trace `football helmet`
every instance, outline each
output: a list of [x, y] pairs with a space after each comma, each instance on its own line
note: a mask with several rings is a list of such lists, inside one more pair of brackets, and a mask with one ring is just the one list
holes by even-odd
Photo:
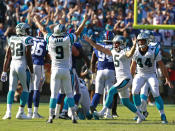
[[112, 43], [113, 37], [114, 37], [114, 33], [111, 31], [106, 31], [104, 34], [103, 42], [108, 43]]
[[[124, 37], [120, 35], [116, 35], [112, 41], [113, 43], [113, 47], [115, 48], [119, 51], [125, 48], [126, 46], [126, 45]], [[119, 45], [117, 44], [120, 43]]]
[[53, 35], [56, 36], [61, 36], [65, 34], [66, 32], [66, 30], [65, 25], [61, 24], [59, 24], [54, 27], [54, 31]]
[[[147, 33], [143, 32], [141, 32], [137, 37], [137, 41], [139, 49], [140, 48], [144, 48], [148, 45], [149, 41], [149, 39], [148, 41], [149, 37]], [[145, 40], [145, 43], [144, 44], [140, 44], [139, 41], [140, 40]]]
[[31, 30], [29, 25], [25, 23], [19, 23], [18, 25], [17, 23], [16, 30], [16, 34], [19, 35], [30, 35], [31, 34]]
[[148, 35], [149, 39], [148, 38], [149, 42], [155, 42], [155, 38], [152, 31], [148, 30], [147, 30], [144, 32]]

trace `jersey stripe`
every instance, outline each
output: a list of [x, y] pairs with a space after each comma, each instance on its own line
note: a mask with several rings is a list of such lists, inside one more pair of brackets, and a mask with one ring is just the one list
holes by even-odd
[[155, 60], [160, 50], [158, 47], [158, 43], [156, 46], [156, 48], [154, 54], [154, 58]]
[[69, 35], [71, 44], [75, 43], [74, 42], [74, 38], [72, 34], [67, 34]]
[[53, 33], [48, 33], [46, 37], [46, 42], [48, 43], [49, 42], [49, 38], [52, 34]]

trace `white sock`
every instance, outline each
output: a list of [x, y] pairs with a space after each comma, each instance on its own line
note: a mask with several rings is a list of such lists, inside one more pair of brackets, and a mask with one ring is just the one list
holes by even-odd
[[104, 114], [108, 108], [106, 106], [104, 107], [103, 108], [100, 112], [102, 114]]
[[32, 113], [32, 108], [28, 108], [28, 113]]
[[53, 115], [55, 114], [55, 108], [49, 108], [49, 118], [53, 119]]
[[10, 113], [11, 113], [12, 104], [7, 104], [7, 112]]
[[147, 111], [147, 102], [146, 101], [142, 99], [141, 102], [140, 110], [143, 112]]
[[55, 115], [58, 116], [59, 116], [61, 105], [60, 104], [56, 104]]
[[159, 110], [160, 114], [160, 115], [165, 114], [164, 111], [165, 110]]
[[38, 112], [38, 107], [34, 107], [34, 113], [37, 114]]
[[106, 110], [107, 114], [111, 114], [112, 109], [108, 108], [107, 107], [107, 112]]
[[22, 113], [23, 111], [24, 113], [24, 107], [19, 107], [19, 110], [18, 111]]
[[143, 116], [140, 112], [141, 111], [137, 110], [136, 115], [140, 118], [141, 118], [142, 120]]

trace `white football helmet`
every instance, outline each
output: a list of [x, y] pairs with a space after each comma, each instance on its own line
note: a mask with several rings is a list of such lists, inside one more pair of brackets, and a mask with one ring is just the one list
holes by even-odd
[[139, 43], [138, 45], [139, 48], [145, 48], [149, 43], [149, 39], [148, 41], [149, 37], [148, 34], [144, 32], [141, 32], [137, 37], [137, 44], [139, 40], [145, 40], [146, 41], [145, 44], [140, 45]]
[[24, 23], [19, 23], [18, 25], [17, 23], [16, 30], [16, 34], [19, 35], [30, 35], [31, 31], [30, 26], [28, 24]]
[[[119, 35], [117, 35], [113, 38], [112, 43], [113, 41], [113, 47], [117, 49], [118, 51], [124, 49], [126, 46], [125, 40], [123, 36]], [[115, 46], [115, 45], [118, 41], [120, 44], [119, 46]]]
[[61, 36], [65, 34], [66, 32], [66, 30], [65, 25], [61, 24], [59, 24], [55, 26], [54, 29], [54, 33], [52, 33], [56, 36]]

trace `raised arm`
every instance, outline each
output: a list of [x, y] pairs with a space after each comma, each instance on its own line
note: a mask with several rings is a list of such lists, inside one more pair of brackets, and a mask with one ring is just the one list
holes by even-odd
[[127, 50], [126, 55], [128, 58], [133, 56], [134, 53], [136, 48], [136, 38], [133, 39], [133, 44], [132, 48], [128, 51]]
[[99, 45], [98, 45], [92, 41], [89, 37], [85, 36], [84, 35], [84, 39], [92, 46], [98, 50], [108, 55], [112, 55], [111, 50], [105, 48]]
[[86, 22], [88, 18], [87, 13], [85, 13], [84, 19], [80, 26], [78, 28], [75, 32], [76, 37], [78, 37], [81, 33], [82, 32]]
[[44, 36], [48, 33], [47, 32], [45, 28], [44, 25], [42, 25], [39, 19], [39, 16], [37, 15], [35, 15], [34, 18], [35, 23], [40, 30], [43, 34]]

